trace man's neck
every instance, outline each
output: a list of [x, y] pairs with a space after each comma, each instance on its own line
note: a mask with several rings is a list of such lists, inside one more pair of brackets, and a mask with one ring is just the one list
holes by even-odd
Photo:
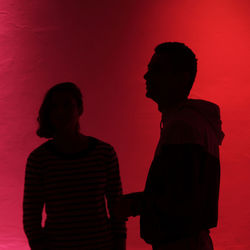
[[179, 107], [183, 105], [183, 103], [184, 103], [189, 99], [187, 98], [181, 100], [168, 104], [170, 103], [166, 103], [158, 104], [158, 110], [163, 114], [168, 117], [169, 116], [170, 116], [177, 111]]

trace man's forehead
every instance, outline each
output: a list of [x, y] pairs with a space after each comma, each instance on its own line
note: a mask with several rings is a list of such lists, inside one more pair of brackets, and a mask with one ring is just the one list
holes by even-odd
[[165, 66], [169, 65], [169, 56], [166, 54], [155, 54], [157, 53], [153, 54], [153, 55], [148, 65], [148, 67], [157, 66], [157, 65], [160, 66]]

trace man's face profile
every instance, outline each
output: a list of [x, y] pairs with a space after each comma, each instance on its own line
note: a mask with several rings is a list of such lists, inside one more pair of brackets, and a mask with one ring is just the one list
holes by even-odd
[[172, 104], [183, 97], [186, 89], [185, 85], [189, 78], [189, 74], [186, 78], [185, 74], [174, 72], [171, 63], [171, 58], [166, 54], [154, 54], [151, 59], [148, 65], [148, 70], [144, 76], [144, 78], [146, 81], [146, 97], [150, 98], [159, 104], [163, 104], [167, 106]]
[[146, 95], [147, 97], [152, 99], [153, 100], [157, 103], [161, 102], [163, 100], [168, 101], [171, 97], [174, 91], [175, 79], [174, 75], [171, 70], [171, 66], [169, 60], [166, 55], [164, 55], [154, 54], [151, 59], [148, 65], [148, 70], [144, 76], [144, 78], [146, 81]]

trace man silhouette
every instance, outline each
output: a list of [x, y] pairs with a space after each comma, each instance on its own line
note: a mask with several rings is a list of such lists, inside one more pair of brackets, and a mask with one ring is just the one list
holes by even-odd
[[116, 209], [116, 216], [125, 217], [140, 215], [140, 235], [148, 243], [152, 245], [153, 250], [180, 250], [203, 250], [213, 249], [212, 241], [209, 235], [209, 229], [217, 226], [220, 173], [219, 146], [222, 142], [224, 135], [221, 129], [220, 110], [216, 104], [203, 100], [188, 98], [196, 76], [197, 68], [197, 60], [192, 50], [182, 43], [174, 42], [167, 42], [157, 46], [148, 66], [148, 70], [144, 76], [146, 83], [146, 96], [156, 102], [159, 110], [162, 114], [160, 139], [148, 175], [144, 192], [131, 193], [123, 196], [117, 204]]

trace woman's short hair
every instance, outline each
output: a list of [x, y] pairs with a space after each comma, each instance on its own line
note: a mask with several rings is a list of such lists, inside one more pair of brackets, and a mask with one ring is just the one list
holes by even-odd
[[[64, 83], [59, 83], [55, 85], [46, 92], [44, 99], [41, 106], [39, 110], [39, 114], [37, 118], [37, 119], [39, 126], [36, 132], [36, 134], [40, 137], [49, 138], [53, 138], [54, 136], [54, 129], [51, 123], [50, 118], [50, 114], [52, 102], [52, 96], [56, 93], [61, 92], [65, 92], [70, 94], [76, 101], [79, 111], [80, 116], [83, 112], [83, 101], [81, 92], [77, 85], [71, 82], [62, 82]], [[77, 125], [77, 130], [79, 131], [80, 130], [80, 126], [79, 121]]]

